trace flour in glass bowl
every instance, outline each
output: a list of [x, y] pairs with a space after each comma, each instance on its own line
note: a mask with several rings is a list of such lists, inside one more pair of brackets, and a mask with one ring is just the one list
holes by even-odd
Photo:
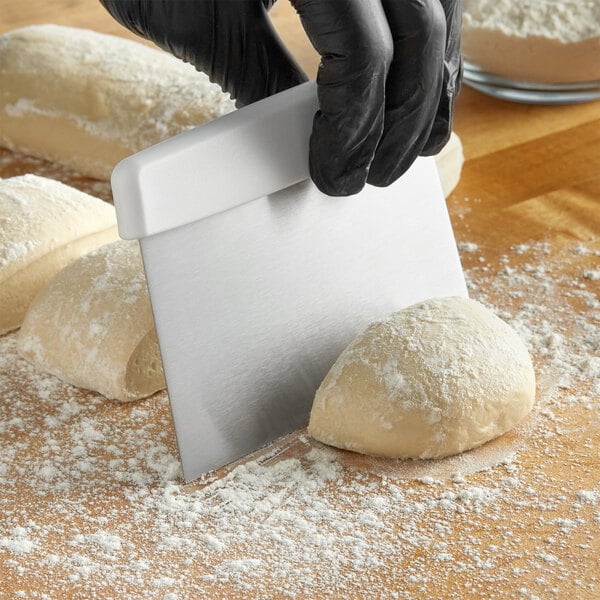
[[600, 0], [464, 0], [463, 25], [463, 52], [466, 60], [491, 74], [523, 81], [546, 83], [592, 82], [600, 79]]

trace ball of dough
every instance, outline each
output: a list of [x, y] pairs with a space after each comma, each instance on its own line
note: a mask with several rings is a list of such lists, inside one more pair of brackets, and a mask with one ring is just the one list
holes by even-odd
[[337, 447], [368, 454], [400, 458], [434, 458], [453, 455], [478, 446], [506, 432], [525, 417], [532, 408], [535, 395], [535, 376], [528, 351], [514, 330], [480, 303], [467, 298], [449, 297], [425, 301], [397, 312], [380, 322], [373, 323], [346, 348], [325, 378], [316, 394], [310, 418], [309, 434], [318, 440]]
[[234, 110], [234, 104], [218, 85], [211, 83], [206, 75], [166, 52], [129, 40], [84, 29], [54, 25], [32, 25], [0, 35], [0, 145], [66, 165], [87, 176], [108, 180], [113, 168], [122, 158], [187, 129]]
[[65, 266], [83, 254], [118, 238], [114, 208], [105, 202], [56, 181], [33, 175], [24, 175], [0, 180], [0, 335], [19, 327], [29, 305], [42, 286]]
[[82, 257], [65, 268], [45, 286], [32, 303], [19, 333], [17, 347], [19, 354], [41, 369], [55, 375], [71, 384], [96, 391], [109, 398], [127, 401], [148, 396], [165, 387], [165, 382], [142, 262], [137, 241], [116, 241]]

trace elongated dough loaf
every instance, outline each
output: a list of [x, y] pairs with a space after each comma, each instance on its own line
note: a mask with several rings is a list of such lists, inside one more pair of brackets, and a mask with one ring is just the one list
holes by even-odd
[[74, 385], [96, 391], [109, 398], [127, 401], [145, 397], [165, 387], [165, 383], [138, 242], [121, 240], [104, 246], [72, 263], [47, 284], [33, 302], [20, 330], [18, 340], [18, 352], [40, 369], [49, 372]]
[[217, 85], [210, 83], [207, 76], [165, 52], [128, 40], [87, 30], [53, 25], [35, 25], [12, 31], [0, 36], [0, 145], [64, 164], [87, 176], [107, 180], [115, 164], [124, 157], [189, 128], [234, 110], [234, 103]]
[[66, 265], [83, 254], [118, 238], [114, 208], [105, 202], [56, 181], [33, 175], [24, 175], [0, 180], [0, 335], [19, 327], [29, 305], [42, 286]]

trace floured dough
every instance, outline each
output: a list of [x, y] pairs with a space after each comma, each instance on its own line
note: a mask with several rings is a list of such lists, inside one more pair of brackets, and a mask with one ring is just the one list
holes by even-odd
[[470, 299], [451, 297], [431, 300], [400, 310], [381, 322], [373, 323], [346, 348], [325, 378], [316, 394], [310, 418], [309, 433], [318, 440], [331, 445], [363, 453], [398, 458], [432, 458], [448, 456], [476, 447], [506, 432], [525, 417], [532, 408], [535, 395], [535, 377], [528, 351], [514, 330], [481, 304]]
[[18, 352], [40, 369], [49, 372], [74, 385], [96, 391], [109, 398], [127, 401], [147, 396], [165, 387], [165, 382], [138, 243], [134, 241], [117, 241], [82, 257], [67, 267], [46, 285], [36, 298], [26, 316], [18, 336]]
[[210, 83], [207, 76], [165, 52], [128, 40], [83, 29], [53, 25], [35, 25], [12, 31], [0, 36], [0, 145], [66, 165], [87, 176], [108, 180], [113, 167], [122, 158], [185, 130], [233, 110], [235, 105], [219, 86]]
[[24, 175], [0, 180], [0, 335], [19, 327], [29, 305], [40, 288], [61, 269], [81, 255], [118, 238], [114, 208], [105, 202], [56, 181], [33, 175]]
[[463, 150], [461, 141], [458, 135], [452, 131], [449, 141], [435, 157], [444, 196], [447, 198], [459, 182], [464, 160]]

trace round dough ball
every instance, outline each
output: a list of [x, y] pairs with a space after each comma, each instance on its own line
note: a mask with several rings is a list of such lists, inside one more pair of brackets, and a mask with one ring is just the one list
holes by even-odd
[[34, 175], [28, 174], [0, 180], [0, 335], [19, 327], [28, 308], [34, 297], [48, 280], [69, 263], [84, 254], [118, 238], [114, 207], [105, 202], [59, 182]]
[[480, 303], [467, 298], [450, 297], [429, 300], [409, 307], [371, 325], [345, 349], [323, 381], [316, 394], [310, 418], [309, 434], [318, 440], [337, 447], [368, 454], [399, 458], [435, 458], [453, 455], [478, 446], [508, 431], [530, 412], [535, 398], [535, 376], [528, 351], [514, 330]]
[[123, 158], [169, 137], [234, 110], [234, 104], [218, 85], [211, 83], [206, 75], [164, 51], [118, 37], [72, 27], [45, 24], [29, 26], [0, 35], [0, 145], [66, 165], [87, 176], [108, 180], [114, 166]]
[[64, 269], [46, 285], [34, 300], [25, 318], [19, 334], [17, 347], [19, 354], [41, 369], [55, 375], [71, 384], [96, 391], [109, 398], [127, 401], [148, 396], [165, 387], [165, 382], [138, 241], [116, 241], [82, 257]]

